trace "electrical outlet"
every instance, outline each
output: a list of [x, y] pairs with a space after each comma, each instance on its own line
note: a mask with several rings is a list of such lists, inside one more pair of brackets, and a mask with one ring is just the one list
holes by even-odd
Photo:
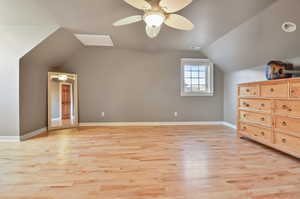
[[105, 117], [105, 112], [102, 112], [101, 115], [103, 117]]
[[178, 117], [178, 112], [174, 112], [174, 117]]

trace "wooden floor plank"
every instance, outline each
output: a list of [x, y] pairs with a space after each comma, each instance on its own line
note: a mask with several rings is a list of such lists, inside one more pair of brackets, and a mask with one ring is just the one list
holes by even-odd
[[67, 198], [78, 199], [88, 198], [121, 199], [239, 199], [300, 199], [300, 161], [294, 158], [251, 141], [237, 138], [234, 131], [228, 128], [217, 126], [166, 126], [164, 127], [87, 127], [76, 129], [55, 131], [21, 143], [0, 143], [0, 199], [63, 199]]

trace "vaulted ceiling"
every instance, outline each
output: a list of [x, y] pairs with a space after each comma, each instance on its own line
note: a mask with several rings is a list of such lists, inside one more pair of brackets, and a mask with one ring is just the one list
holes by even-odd
[[297, 32], [288, 34], [281, 31], [281, 24], [285, 21], [289, 21], [300, 22], [300, 15], [297, 10], [300, 6], [300, 0], [194, 0], [193, 3], [181, 11], [180, 14], [190, 19], [195, 25], [195, 30], [188, 32], [180, 31], [164, 26], [160, 35], [154, 39], [150, 39], [145, 35], [145, 23], [139, 23], [117, 28], [112, 26], [113, 22], [121, 18], [132, 15], [141, 14], [141, 12], [131, 7], [122, 0], [35, 0], [28, 0], [24, 1], [16, 0], [1, 0], [0, 3], [0, 25], [37, 25], [41, 26], [57, 24], [72, 33], [110, 34], [112, 38], [116, 48], [136, 49], [145, 50], [192, 50], [192, 46], [200, 46], [202, 51], [225, 71], [229, 71], [262, 64], [267, 60], [274, 58], [278, 58], [282, 59], [291, 57], [300, 56], [300, 46], [298, 43]]
[[287, 33], [282, 30], [281, 27], [284, 22], [290, 21], [296, 23], [299, 28], [300, 22], [300, 11], [299, 13], [300, 4], [300, 0], [279, 0], [254, 17], [237, 27], [209, 46], [203, 49], [204, 53], [210, 57], [216, 63], [221, 66], [224, 71], [229, 71], [261, 65], [273, 60], [283, 60], [298, 57], [300, 57], [300, 48], [299, 29], [296, 32], [291, 33]]

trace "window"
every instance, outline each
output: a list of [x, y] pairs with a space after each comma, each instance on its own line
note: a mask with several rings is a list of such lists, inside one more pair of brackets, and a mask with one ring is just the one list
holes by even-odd
[[189, 59], [183, 58], [185, 59], [181, 59], [181, 96], [213, 96], [214, 92], [213, 85], [213, 64], [209, 61], [211, 60], [203, 59]]

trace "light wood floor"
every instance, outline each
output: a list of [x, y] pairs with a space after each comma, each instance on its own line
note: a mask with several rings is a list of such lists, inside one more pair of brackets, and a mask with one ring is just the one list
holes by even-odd
[[84, 128], [77, 130], [68, 130], [56, 131], [23, 143], [0, 143], [0, 199], [7, 199], [161, 199], [300, 199], [300, 161], [296, 159], [253, 142], [236, 138], [234, 133], [231, 129], [223, 127], [201, 127], [120, 127]]
[[73, 125], [73, 127], [75, 123], [75, 119], [66, 119], [62, 120], [58, 119], [59, 120], [52, 120], [51, 123], [51, 127], [58, 127], [65, 126], [69, 126]]

